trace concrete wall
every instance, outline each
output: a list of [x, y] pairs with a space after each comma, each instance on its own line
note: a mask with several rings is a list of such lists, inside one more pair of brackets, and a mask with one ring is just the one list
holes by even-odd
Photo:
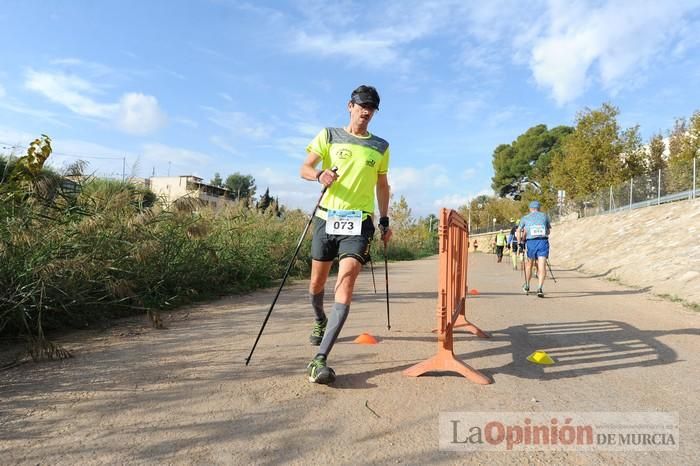
[[[667, 294], [695, 304], [700, 304], [700, 199], [696, 199], [604, 215], [566, 221], [553, 225], [550, 237], [550, 262], [558, 267], [575, 268], [586, 273], [620, 281], [624, 284], [644, 288], [649, 287], [649, 291], [656, 294]], [[488, 252], [495, 233], [481, 234], [470, 237], [470, 251], [475, 238], [479, 243], [479, 251]]]

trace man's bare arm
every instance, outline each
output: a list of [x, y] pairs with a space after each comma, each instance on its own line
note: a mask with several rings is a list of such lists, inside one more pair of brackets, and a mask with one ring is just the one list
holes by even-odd
[[376, 191], [380, 217], [384, 217], [388, 216], [388, 210], [390, 195], [390, 186], [388, 182], [388, 178], [386, 174], [379, 174], [377, 180]]
[[304, 179], [311, 181], [317, 181], [325, 186], [329, 186], [337, 179], [338, 175], [337, 173], [331, 170], [322, 170], [316, 169], [316, 166], [321, 159], [319, 155], [313, 152], [310, 152], [302, 164], [300, 170], [300, 176]]

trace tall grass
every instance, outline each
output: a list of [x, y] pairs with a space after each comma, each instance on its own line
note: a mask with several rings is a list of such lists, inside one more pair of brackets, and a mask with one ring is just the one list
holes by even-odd
[[[387, 259], [392, 260], [401, 261], [418, 259], [436, 254], [438, 250], [438, 235], [437, 231], [430, 232], [424, 224], [413, 224], [413, 225], [393, 231], [393, 235], [387, 246]], [[378, 256], [383, 260], [384, 256], [383, 245], [380, 241], [375, 241], [374, 250], [374, 254]]]
[[[156, 327], [162, 326], [159, 311], [200, 299], [228, 293], [239, 293], [270, 285], [282, 277], [308, 218], [302, 211], [288, 211], [281, 217], [259, 211], [243, 203], [215, 212], [194, 199], [182, 199], [166, 209], [155, 198], [152, 192], [129, 183], [89, 178], [78, 185], [67, 183], [62, 176], [40, 169], [50, 153], [50, 138], [33, 142], [35, 153], [17, 160], [9, 178], [3, 161], [3, 175], [0, 179], [0, 337], [26, 337], [31, 355], [36, 359], [68, 357], [69, 353], [50, 342], [45, 333], [57, 329], [90, 327], [116, 317], [146, 312]], [[390, 260], [408, 260], [436, 253], [437, 237], [420, 226], [412, 226], [396, 233], [387, 250]], [[310, 265], [310, 240], [307, 236], [296, 260], [292, 275], [308, 276]], [[381, 243], [375, 240], [375, 254], [383, 258]]]
[[[215, 213], [193, 200], [183, 200], [167, 211], [157, 204], [151, 207], [144, 206], [147, 193], [130, 185], [112, 181], [92, 180], [83, 185], [79, 193], [72, 196], [54, 196], [50, 201], [34, 196], [38, 190], [3, 195], [0, 205], [0, 335], [29, 338], [32, 355], [37, 358], [67, 356], [45, 338], [45, 331], [60, 328], [82, 328], [116, 317], [147, 311], [156, 326], [161, 325], [158, 311], [174, 307], [183, 303], [221, 293], [241, 292], [268, 285], [283, 274], [306, 220], [302, 213], [292, 212], [281, 218], [240, 205]], [[302, 275], [309, 272], [309, 241], [300, 252], [294, 272]]]

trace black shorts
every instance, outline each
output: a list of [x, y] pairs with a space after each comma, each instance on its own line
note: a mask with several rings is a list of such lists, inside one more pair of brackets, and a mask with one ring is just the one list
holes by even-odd
[[496, 253], [498, 256], [502, 256], [503, 254], [504, 246], [496, 246]]
[[374, 235], [375, 229], [372, 219], [369, 215], [362, 223], [361, 228], [361, 234], [353, 236], [345, 235], [330, 235], [326, 233], [326, 221], [318, 217], [314, 217], [313, 224], [313, 236], [311, 250], [311, 255], [314, 260], [321, 261], [331, 261], [338, 257], [342, 259], [346, 257], [351, 257], [355, 258], [363, 264], [368, 263], [370, 256], [370, 244]]
[[518, 253], [518, 243], [511, 243], [511, 249], [512, 253]]

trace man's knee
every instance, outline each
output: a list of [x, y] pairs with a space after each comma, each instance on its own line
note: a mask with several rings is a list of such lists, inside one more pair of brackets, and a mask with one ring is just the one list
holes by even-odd
[[332, 262], [317, 261], [315, 259], [312, 263], [312, 267], [310, 281], [309, 290], [313, 295], [323, 290], [325, 286], [331, 266], [332, 266]]
[[310, 282], [309, 286], [309, 290], [312, 294], [316, 294], [323, 290], [325, 286], [326, 279], [325, 278], [321, 279], [318, 276], [316, 279], [312, 279]]
[[346, 256], [340, 262], [338, 275], [336, 285], [336, 293], [340, 292], [350, 294], [353, 290], [354, 284], [361, 270], [362, 266], [361, 262], [354, 257]]

